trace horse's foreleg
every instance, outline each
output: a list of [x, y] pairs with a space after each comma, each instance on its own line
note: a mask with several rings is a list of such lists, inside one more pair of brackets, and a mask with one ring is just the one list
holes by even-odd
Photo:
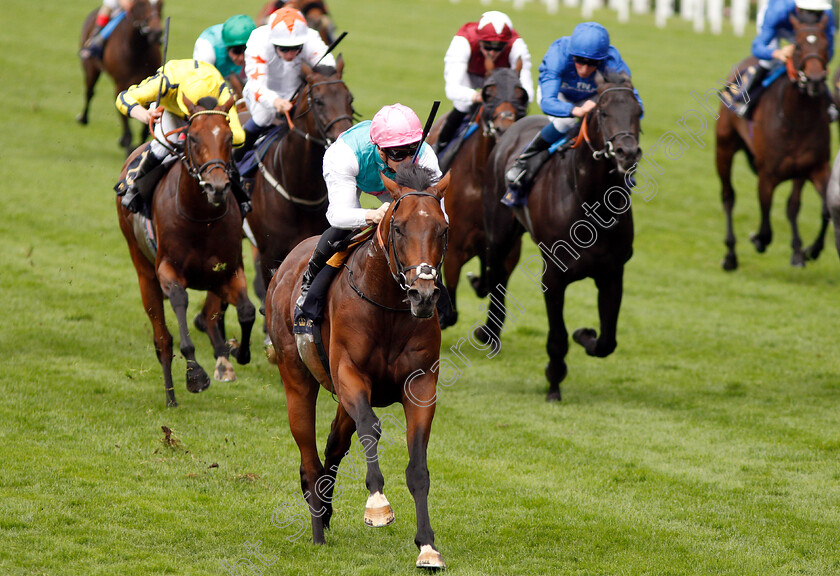
[[488, 293], [490, 297], [487, 312], [487, 319], [486, 323], [477, 327], [474, 332], [474, 337], [483, 343], [494, 346], [497, 351], [500, 347], [500, 335], [503, 330], [506, 317], [506, 286], [509, 275], [506, 264], [511, 253], [519, 241], [519, 237], [513, 229], [508, 229], [500, 241], [488, 245], [486, 254], [487, 264], [485, 270], [486, 284], [489, 288]]
[[216, 364], [213, 378], [218, 381], [229, 382], [236, 380], [236, 374], [228, 358], [229, 351], [224, 338], [224, 308], [227, 304], [222, 301], [220, 297], [212, 292], [208, 292], [205, 302], [200, 313], [195, 316], [193, 324], [197, 329], [207, 334], [213, 347]]
[[[186, 315], [188, 304], [188, 296], [186, 290], [180, 282], [175, 279], [161, 283], [170, 300], [171, 305], [176, 316], [179, 328], [180, 344], [180, 350], [187, 362], [186, 379], [186, 386], [189, 391], [195, 393], [200, 392], [208, 388], [210, 384], [210, 379], [204, 370], [198, 363], [195, 356], [195, 347], [190, 337]], [[164, 270], [159, 270], [159, 278], [174, 278], [174, 275], [167, 275]]]
[[225, 290], [225, 300], [236, 307], [241, 333], [241, 343], [232, 338], [227, 344], [239, 364], [243, 365], [250, 363], [250, 338], [255, 319], [255, 308], [248, 297], [247, 286], [244, 270], [241, 266], [235, 273], [231, 283]]
[[132, 141], [132, 136], [130, 128], [129, 123], [128, 117], [122, 114], [119, 114], [120, 118], [123, 128], [123, 132], [121, 137], [118, 143], [125, 151], [127, 158], [133, 150]]
[[[171, 369], [173, 356], [173, 339], [166, 326], [163, 302], [163, 294], [156, 278], [141, 273], [138, 268], [138, 279], [144, 308], [152, 324], [154, 333], [154, 344], [157, 357], [161, 365], [164, 378], [166, 401], [167, 407], [177, 407], [177, 403], [175, 395]], [[138, 257], [145, 259], [138, 251]]]
[[830, 218], [827, 202], [827, 191], [830, 178], [830, 166], [827, 164], [811, 177], [811, 180], [820, 195], [822, 201], [821, 222], [821, 226], [817, 236], [813, 243], [805, 251], [805, 257], [809, 260], [816, 260], [824, 248], [825, 238], [827, 231]]
[[427, 450], [433, 418], [435, 411], [436, 379], [433, 374], [423, 374], [405, 385], [411, 387], [410, 393], [404, 395], [403, 402], [406, 419], [406, 438], [409, 454], [409, 461], [406, 471], [407, 486], [415, 502], [417, 529], [414, 542], [420, 550], [416, 565], [423, 568], [446, 568], [441, 556], [434, 546], [434, 533], [431, 526], [428, 508], [428, 497], [430, 485], [430, 479], [427, 461]]
[[[320, 486], [316, 486], [319, 496], [327, 510], [323, 517], [324, 527], [329, 528], [330, 519], [333, 511], [332, 507], [334, 486], [337, 472], [342, 460], [350, 448], [352, 436], [356, 429], [355, 422], [340, 403], [335, 418], [332, 423], [325, 450], [324, 471], [323, 477], [328, 479], [319, 481]], [[357, 460], [353, 454], [349, 458], [354, 471], [360, 468]]]
[[804, 179], [794, 179], [792, 186], [791, 193], [788, 199], [787, 206], [787, 215], [792, 234], [791, 244], [792, 250], [791, 265], [795, 267], [805, 267], [805, 256], [802, 250], [802, 242], [798, 225], [798, 216], [801, 206], [801, 194], [804, 183]]
[[441, 328], [446, 328], [452, 326], [457, 322], [458, 316], [456, 301], [456, 294], [461, 270], [465, 260], [459, 250], [448, 250], [444, 260], [443, 269], [444, 284], [449, 296], [451, 304], [451, 313], [446, 317], [440, 317]]
[[773, 193], [777, 183], [776, 181], [767, 175], [759, 174], [758, 195], [761, 215], [760, 216], [760, 226], [758, 232], [751, 235], [750, 239], [759, 253], [764, 253], [771, 242], [773, 237], [770, 215]]
[[726, 220], [726, 229], [724, 243], [728, 248], [721, 266], [727, 271], [737, 270], [738, 264], [735, 250], [736, 238], [734, 233], [732, 213], [735, 203], [735, 192], [732, 184], [731, 173], [733, 157], [738, 148], [737, 143], [738, 136], [731, 125], [731, 117], [724, 112], [718, 121], [717, 132], [716, 165], [721, 185], [721, 198]]
[[544, 295], [549, 326], [547, 342], [547, 351], [549, 358], [545, 371], [545, 375], [549, 383], [549, 389], [546, 400], [551, 402], [562, 400], [560, 385], [567, 375], [567, 366], [565, 360], [569, 348], [568, 333], [565, 323], [564, 314], [565, 291], [567, 285], [563, 280], [561, 271], [552, 269], [542, 278], [546, 282], [547, 290]]
[[573, 335], [574, 340], [584, 347], [589, 356], [606, 357], [614, 351], [617, 345], [616, 335], [618, 318], [623, 292], [623, 266], [607, 271], [595, 277], [596, 286], [598, 290], [598, 303], [601, 333], [598, 337], [595, 330], [590, 328], [584, 328], [576, 330]]
[[99, 67], [95, 65], [88, 60], [82, 62], [83, 70], [85, 74], [86, 87], [85, 100], [84, 106], [82, 112], [75, 118], [82, 126], [88, 124], [88, 116], [90, 104], [95, 92], [95, 86], [101, 73]]

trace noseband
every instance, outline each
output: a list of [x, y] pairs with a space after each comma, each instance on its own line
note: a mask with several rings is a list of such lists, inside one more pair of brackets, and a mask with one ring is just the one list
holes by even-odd
[[[811, 59], [817, 59], [825, 71], [827, 62], [823, 55], [818, 52], [811, 52], [802, 56], [797, 67], [794, 63], [794, 57], [789, 57], [786, 64], [787, 74], [791, 82], [795, 84], [800, 91], [804, 91], [809, 81], [803, 69], [807, 61]], [[809, 34], [806, 38], [810, 45], [816, 43], [816, 34]]]
[[[404, 266], [401, 262], [395, 246], [395, 234], [393, 224], [396, 212], [402, 200], [409, 196], [421, 196], [430, 197], [439, 202], [438, 196], [425, 192], [416, 191], [404, 194], [394, 202], [389, 223], [388, 246], [384, 246], [381, 239], [380, 231], [381, 223], [377, 230], [377, 236], [385, 251], [385, 258], [392, 276], [403, 291], [408, 291], [417, 279], [436, 280], [438, 276], [440, 266], [444, 259], [448, 246], [449, 234], [447, 229], [443, 250], [440, 261], [434, 266], [425, 262], [412, 266]], [[417, 276], [408, 284], [406, 273], [415, 269], [419, 270]], [[394, 264], [392, 267], [390, 253], [393, 249], [393, 260]]]
[[591, 151], [593, 159], [597, 160], [615, 158], [615, 148], [614, 141], [620, 137], [631, 137], [638, 148], [638, 136], [632, 132], [624, 130], [615, 132], [610, 137], [605, 137], [601, 119], [600, 108], [600, 98], [605, 94], [616, 91], [625, 91], [633, 93], [632, 88], [622, 87], [606, 88], [598, 97], [599, 101], [598, 108], [595, 112], [598, 130], [602, 135], [603, 141], [603, 148], [596, 150], [593, 146], [589, 138], [585, 124], [581, 126], [581, 132]]
[[342, 84], [346, 89], [346, 85], [343, 80], [338, 79], [334, 80], [328, 80], [311, 84], [307, 92], [307, 108], [294, 117], [301, 118], [311, 111], [320, 138], [313, 137], [309, 133], [295, 127], [293, 130], [303, 137], [306, 140], [317, 144], [325, 148], [332, 144], [333, 140], [328, 137], [328, 132], [333, 125], [342, 120], [346, 119], [353, 123], [353, 116], [345, 114], [332, 119], [326, 123], [322, 120], [313, 105], [312, 98], [312, 89], [318, 86], [333, 84]]

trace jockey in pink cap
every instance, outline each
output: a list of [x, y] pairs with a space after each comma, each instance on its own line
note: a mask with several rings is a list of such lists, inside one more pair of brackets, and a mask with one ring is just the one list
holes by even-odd
[[[404, 162], [411, 162], [420, 147], [416, 163], [431, 170], [439, 179], [441, 175], [436, 155], [428, 144], [422, 143], [423, 129], [420, 120], [410, 108], [398, 103], [381, 108], [371, 121], [360, 122], [340, 135], [326, 151], [323, 162], [323, 173], [328, 191], [327, 219], [331, 226], [321, 236], [305, 271], [295, 316], [294, 333], [311, 333], [312, 322], [319, 322], [322, 316], [328, 288], [338, 269], [325, 265], [336, 251], [335, 247], [360, 228], [379, 223], [389, 207], [387, 191], [380, 177], [380, 171], [393, 180], [397, 167]], [[376, 209], [361, 208], [360, 197], [362, 192], [373, 195], [384, 203]]]

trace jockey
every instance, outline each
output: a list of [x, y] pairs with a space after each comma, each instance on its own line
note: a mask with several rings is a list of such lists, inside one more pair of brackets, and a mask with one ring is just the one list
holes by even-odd
[[[195, 104], [202, 98], [211, 97], [221, 105], [234, 99], [234, 95], [216, 68], [205, 62], [194, 60], [173, 60], [168, 62], [152, 76], [120, 93], [115, 103], [120, 112], [145, 124], [152, 118], [160, 118], [154, 129], [155, 138], [128, 166], [125, 177], [114, 187], [118, 195], [123, 196], [122, 206], [135, 213], [143, 206], [143, 201], [135, 182], [161, 164], [171, 153], [162, 143], [167, 133], [186, 125], [189, 113], [184, 102], [185, 97]], [[244, 141], [245, 136], [234, 108], [228, 117], [234, 146], [240, 146]], [[179, 138], [183, 133], [170, 134], [167, 141], [173, 149], [181, 146]], [[248, 199], [242, 199], [238, 184], [232, 180], [232, 187], [240, 205]], [[150, 109], [160, 94], [160, 107]]]
[[[825, 33], [829, 42], [829, 61], [833, 56], [835, 26], [830, 0], [770, 0], [758, 15], [757, 20], [758, 33], [752, 44], [752, 55], [760, 61], [751, 77], [746, 79], [743, 86], [733, 99], [736, 103], [733, 111], [740, 116], [745, 116], [753, 107], [763, 87], [762, 83], [771, 68], [777, 63], [784, 63], [792, 56], [794, 49], [793, 38], [793, 26], [789, 17], [794, 16], [802, 22], [811, 23], [819, 22], [825, 12], [829, 15]], [[779, 43], [783, 39], [791, 43], [780, 48]]]
[[481, 90], [485, 77], [496, 68], [515, 68], [521, 59], [520, 83], [527, 93], [530, 101], [534, 99], [530, 52], [524, 41], [515, 30], [509, 17], [502, 12], [492, 11], [483, 14], [479, 22], [470, 22], [462, 26], [453, 38], [444, 58], [445, 94], [452, 101], [454, 107], [447, 117], [441, 129], [434, 147], [439, 154], [456, 134], [465, 117], [481, 103]]
[[[540, 108], [551, 120], [531, 141], [506, 174], [508, 190], [501, 202], [511, 207], [522, 205], [526, 202], [531, 182], [545, 158], [541, 153], [548, 150], [555, 142], [565, 139], [567, 135], [597, 103], [593, 98], [597, 93], [595, 72], [631, 73], [618, 50], [610, 44], [608, 31], [601, 25], [595, 22], [584, 22], [576, 26], [571, 36], [559, 38], [549, 48], [539, 68]], [[634, 88], [634, 93], [641, 106], [641, 100]]]
[[290, 101], [300, 84], [301, 65], [304, 61], [313, 66], [320, 61], [324, 65], [335, 66], [335, 59], [331, 54], [324, 56], [328, 48], [316, 30], [309, 29], [301, 12], [293, 8], [285, 7], [274, 12], [269, 18], [269, 23], [256, 29], [250, 36], [245, 50], [245, 64], [247, 79], [243, 92], [251, 118], [243, 125], [246, 135], [245, 145], [237, 154], [238, 158], [251, 148], [261, 134], [270, 128], [276, 118], [291, 110], [294, 104]]
[[236, 76], [244, 83], [245, 46], [251, 33], [257, 28], [250, 15], [236, 15], [229, 18], [223, 23], [212, 26], [203, 31], [196, 41], [193, 54], [193, 59], [207, 62], [214, 65], [225, 78], [232, 75]]
[[[362, 121], [341, 134], [325, 153], [323, 161], [323, 172], [328, 191], [327, 219], [331, 226], [321, 236], [305, 271], [296, 309], [294, 333], [311, 333], [312, 322], [320, 322], [325, 304], [327, 290], [338, 269], [325, 265], [336, 251], [335, 245], [346, 239], [359, 227], [378, 224], [389, 207], [388, 193], [380, 177], [380, 171], [393, 180], [397, 167], [404, 162], [411, 162], [422, 140], [423, 130], [420, 120], [410, 108], [398, 103], [381, 108], [370, 121]], [[437, 177], [441, 176], [436, 155], [428, 144], [423, 143], [417, 163], [433, 171]], [[383, 203], [376, 209], [361, 208], [360, 197], [362, 192], [373, 195]]]
[[[104, 0], [97, 13], [93, 29], [79, 54], [82, 59], [99, 58], [102, 54], [105, 42], [110, 35], [112, 29], [105, 34], [102, 33], [107, 24], [111, 21], [111, 17], [119, 10], [126, 12], [131, 6], [134, 0]], [[157, 4], [156, 0], [151, 4]]]

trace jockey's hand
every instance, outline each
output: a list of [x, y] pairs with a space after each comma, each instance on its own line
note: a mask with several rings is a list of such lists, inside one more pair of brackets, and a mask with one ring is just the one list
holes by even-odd
[[596, 103], [592, 100], [588, 100], [581, 105], [573, 108], [572, 113], [573, 116], [580, 118], [584, 117], [589, 111], [596, 107]]
[[479, 103], [483, 102], [481, 90], [476, 90], [472, 98], [472, 102], [475, 103]]
[[774, 50], [772, 54], [773, 58], [785, 62], [792, 56], [796, 45], [788, 44], [781, 48]]
[[273, 104], [278, 114], [284, 114], [292, 109], [293, 105], [290, 101], [282, 98], [276, 98]]
[[368, 210], [365, 215], [365, 220], [367, 224], [378, 224], [382, 219], [387, 211], [389, 207], [390, 203], [384, 203], [378, 208], [374, 210]]
[[159, 106], [154, 109], [147, 109], [140, 106], [135, 106], [131, 112], [131, 116], [136, 119], [145, 124], [149, 124], [150, 118], [159, 119], [163, 112], [164, 108]]

